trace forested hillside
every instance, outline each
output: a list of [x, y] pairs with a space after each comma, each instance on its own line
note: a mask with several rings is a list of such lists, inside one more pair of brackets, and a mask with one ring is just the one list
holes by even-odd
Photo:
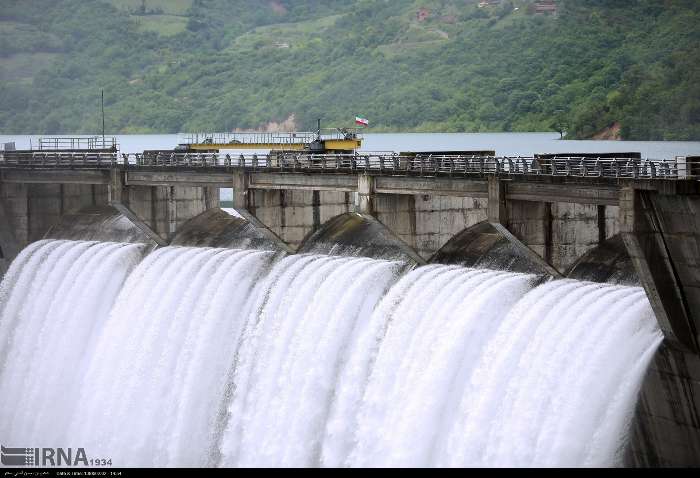
[[326, 125], [348, 126], [357, 114], [368, 118], [373, 131], [540, 131], [565, 129], [569, 137], [588, 138], [607, 130], [627, 139], [700, 140], [700, 0], [555, 0], [555, 13], [539, 13], [535, 0], [505, 0], [485, 2], [470, 0], [105, 0], [0, 0], [0, 133], [92, 133], [100, 129], [100, 89], [104, 89], [108, 132], [175, 132], [269, 127], [274, 121], [309, 130], [320, 116]]

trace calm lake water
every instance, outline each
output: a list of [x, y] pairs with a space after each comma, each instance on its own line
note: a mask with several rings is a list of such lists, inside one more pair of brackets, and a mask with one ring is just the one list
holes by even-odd
[[[668, 159], [678, 156], [689, 156], [700, 155], [700, 142], [614, 141], [563, 141], [558, 139], [558, 133], [429, 133], [374, 134], [365, 134], [362, 150], [369, 151], [410, 151], [487, 150], [494, 149], [499, 156], [512, 155], [530, 156], [536, 153], [616, 152], [640, 152], [642, 157], [656, 159]], [[145, 149], [170, 149], [185, 141], [184, 135], [169, 134], [167, 135], [116, 135], [122, 153], [130, 153], [141, 152]], [[17, 149], [28, 149], [32, 143], [34, 146], [42, 135], [0, 135], [0, 143], [15, 141]]]

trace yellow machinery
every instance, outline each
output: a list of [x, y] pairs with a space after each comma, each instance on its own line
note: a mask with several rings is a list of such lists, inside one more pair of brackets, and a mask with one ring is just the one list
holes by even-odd
[[193, 134], [189, 135], [185, 143], [179, 145], [177, 149], [183, 151], [202, 151], [215, 152], [234, 149], [243, 150], [249, 150], [262, 149], [274, 151], [306, 151], [315, 153], [352, 152], [361, 147], [362, 139], [357, 129], [321, 129], [319, 121], [319, 129], [315, 132], [266, 133], [258, 132], [236, 133], [215, 133]]

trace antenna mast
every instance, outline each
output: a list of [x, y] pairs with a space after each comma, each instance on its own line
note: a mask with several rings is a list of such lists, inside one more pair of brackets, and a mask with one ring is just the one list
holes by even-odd
[[105, 141], [105, 125], [104, 104], [104, 91], [102, 88], [101, 93], [101, 101], [102, 121], [102, 132], [103, 146], [101, 147], [104, 147]]

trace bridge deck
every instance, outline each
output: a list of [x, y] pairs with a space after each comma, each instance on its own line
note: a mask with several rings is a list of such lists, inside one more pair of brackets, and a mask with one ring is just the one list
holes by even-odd
[[0, 173], [2, 181], [20, 183], [64, 183], [109, 184], [111, 171], [123, 171], [125, 185], [232, 187], [232, 173], [243, 170], [249, 174], [249, 189], [284, 189], [358, 191], [358, 174], [374, 175], [376, 194], [417, 194], [474, 197], [488, 197], [488, 177], [497, 177], [508, 184], [506, 198], [513, 200], [576, 202], [592, 204], [617, 204], [620, 186], [633, 182], [636, 189], [656, 190], [667, 193], [688, 192], [697, 193], [700, 186], [699, 164], [696, 158], [677, 158], [670, 160], [656, 160], [633, 158], [554, 157], [550, 158], [447, 155], [423, 155], [413, 156], [385, 153], [329, 154], [318, 155], [289, 153], [250, 155], [234, 155], [214, 153], [176, 153], [155, 155], [102, 153], [0, 153]]
[[433, 176], [513, 175], [536, 176], [565, 176], [586, 178], [681, 179], [700, 179], [700, 159], [679, 157], [665, 160], [630, 158], [595, 158], [586, 156], [524, 157], [501, 157], [468, 155], [405, 155], [386, 153], [327, 154], [285, 153], [237, 155], [215, 153], [123, 154], [96, 152], [89, 153], [51, 152], [0, 152], [0, 168], [45, 169], [130, 169], [153, 168], [183, 169], [198, 168], [241, 168], [254, 171], [265, 170], [284, 172], [334, 173], [343, 172], [375, 174]]

